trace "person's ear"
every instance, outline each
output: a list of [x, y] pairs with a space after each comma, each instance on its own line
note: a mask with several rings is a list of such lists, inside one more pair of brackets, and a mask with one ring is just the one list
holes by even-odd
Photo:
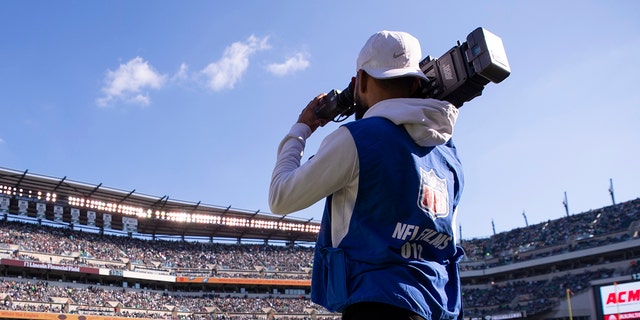
[[362, 93], [365, 93], [367, 89], [368, 85], [367, 83], [368, 79], [367, 80], [368, 76], [367, 74], [364, 70], [360, 69], [361, 70], [358, 70], [356, 85], [358, 86], [357, 90]]
[[419, 90], [419, 89], [421, 85], [421, 79], [416, 77], [415, 77], [413, 82], [412, 83], [411, 90], [410, 92], [415, 94], [416, 91]]
[[411, 88], [409, 92], [410, 93], [410, 97], [415, 98], [424, 98], [423, 87], [427, 84], [425, 80], [416, 77], [412, 83]]

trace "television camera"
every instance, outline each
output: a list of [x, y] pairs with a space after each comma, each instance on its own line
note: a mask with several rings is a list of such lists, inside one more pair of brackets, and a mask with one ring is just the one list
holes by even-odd
[[[459, 43], [439, 58], [428, 56], [420, 62], [420, 68], [429, 80], [423, 83], [417, 95], [424, 98], [433, 98], [447, 101], [459, 108], [465, 103], [481, 95], [484, 88], [489, 82], [499, 83], [510, 75], [510, 68], [501, 38], [480, 26], [467, 35], [465, 43]], [[343, 91], [333, 89], [324, 97], [316, 111], [316, 116], [322, 119], [327, 119], [337, 122], [343, 121], [355, 112], [355, 102], [353, 94], [354, 84], [350, 83]]]

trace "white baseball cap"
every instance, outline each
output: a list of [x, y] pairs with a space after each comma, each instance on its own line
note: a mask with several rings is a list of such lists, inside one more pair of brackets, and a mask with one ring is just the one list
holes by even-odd
[[401, 77], [406, 76], [413, 76], [428, 80], [420, 68], [419, 63], [422, 57], [421, 47], [419, 41], [411, 35], [405, 32], [383, 30], [376, 33], [370, 37], [361, 50], [357, 60], [357, 67], [356, 71], [361, 69], [367, 72], [371, 76], [378, 79], [384, 79]]

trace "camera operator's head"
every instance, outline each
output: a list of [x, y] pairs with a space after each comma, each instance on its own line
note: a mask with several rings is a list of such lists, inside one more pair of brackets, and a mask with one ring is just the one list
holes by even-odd
[[361, 50], [357, 60], [357, 73], [354, 91], [354, 97], [356, 104], [355, 117], [360, 120], [367, 109], [380, 101], [392, 98], [404, 98], [413, 97], [419, 87], [422, 80], [428, 80], [420, 68], [419, 64], [422, 57], [421, 47], [418, 40], [407, 32], [389, 31], [384, 30], [376, 33], [370, 37]]

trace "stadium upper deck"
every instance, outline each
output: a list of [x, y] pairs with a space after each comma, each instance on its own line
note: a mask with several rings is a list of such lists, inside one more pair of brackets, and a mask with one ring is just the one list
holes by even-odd
[[169, 196], [156, 197], [140, 193], [135, 190], [127, 191], [104, 187], [101, 183], [96, 185], [70, 180], [65, 177], [57, 178], [0, 168], [0, 212], [15, 212], [26, 217], [61, 223], [90, 226], [99, 228], [104, 232], [117, 232], [146, 234], [153, 238], [167, 236], [242, 239], [274, 240], [292, 242], [315, 242], [319, 228], [319, 223], [276, 215], [244, 211], [230, 208], [170, 199]]

